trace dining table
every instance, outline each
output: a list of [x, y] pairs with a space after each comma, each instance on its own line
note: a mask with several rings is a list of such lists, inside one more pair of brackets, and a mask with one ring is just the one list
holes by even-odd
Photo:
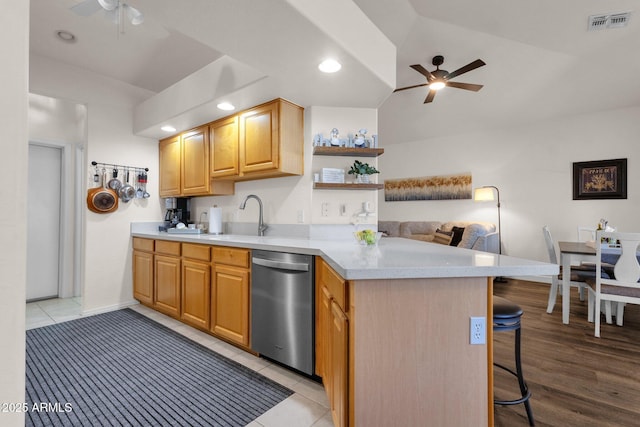
[[[562, 271], [569, 272], [574, 259], [582, 261], [587, 260], [595, 262], [596, 254], [596, 249], [585, 242], [567, 241], [559, 241], [558, 244], [560, 252]], [[570, 286], [571, 274], [562, 274], [562, 319], [564, 324], [569, 324], [570, 300]]]

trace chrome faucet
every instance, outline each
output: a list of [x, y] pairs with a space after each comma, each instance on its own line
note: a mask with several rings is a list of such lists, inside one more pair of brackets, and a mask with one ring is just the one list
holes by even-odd
[[250, 194], [243, 200], [238, 209], [244, 210], [246, 205], [247, 200], [252, 198], [258, 201], [259, 207], [259, 212], [258, 233], [259, 236], [264, 236], [264, 232], [266, 231], [268, 227], [263, 221], [263, 205], [261, 200], [257, 195]]

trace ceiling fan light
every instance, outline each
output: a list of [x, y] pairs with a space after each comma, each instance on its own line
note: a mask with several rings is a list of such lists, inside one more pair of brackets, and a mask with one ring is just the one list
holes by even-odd
[[115, 10], [118, 5], [118, 0], [98, 0], [98, 2], [102, 8], [108, 11], [112, 11]]
[[132, 25], [138, 25], [144, 22], [144, 17], [142, 13], [138, 10], [128, 5], [125, 5], [127, 10], [127, 15]]
[[429, 84], [430, 91], [431, 90], [439, 90], [445, 87], [446, 85], [445, 81], [437, 80]]

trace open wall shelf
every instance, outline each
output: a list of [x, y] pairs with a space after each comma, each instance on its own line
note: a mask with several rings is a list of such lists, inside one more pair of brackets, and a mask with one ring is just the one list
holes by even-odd
[[314, 146], [313, 155], [338, 156], [366, 157], [376, 157], [381, 155], [384, 153], [384, 149], [380, 148], [366, 148], [344, 147], [336, 147], [318, 146]]
[[369, 183], [369, 184], [343, 183], [321, 183], [315, 182], [313, 188], [316, 189], [325, 189], [348, 190], [379, 190], [384, 188], [384, 184]]

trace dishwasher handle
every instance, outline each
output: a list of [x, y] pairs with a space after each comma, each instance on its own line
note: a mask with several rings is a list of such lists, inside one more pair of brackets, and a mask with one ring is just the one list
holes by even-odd
[[282, 270], [305, 271], [309, 271], [309, 263], [296, 263], [280, 261], [276, 261], [267, 259], [252, 257], [253, 264], [271, 268], [284, 269]]

